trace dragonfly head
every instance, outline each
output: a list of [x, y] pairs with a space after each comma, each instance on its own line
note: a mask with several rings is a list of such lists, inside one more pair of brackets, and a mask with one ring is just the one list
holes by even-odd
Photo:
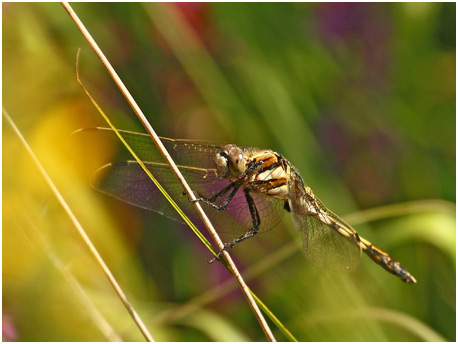
[[247, 161], [242, 149], [232, 144], [230, 144], [223, 147], [221, 151], [217, 154], [215, 159], [215, 163], [217, 167], [218, 175], [223, 178], [237, 177], [244, 173], [246, 169]]

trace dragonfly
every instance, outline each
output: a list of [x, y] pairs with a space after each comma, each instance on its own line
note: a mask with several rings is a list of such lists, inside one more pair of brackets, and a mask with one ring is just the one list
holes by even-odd
[[[205, 211], [219, 233], [232, 233], [236, 238], [225, 244], [223, 248], [210, 262], [220, 258], [223, 251], [228, 251], [241, 242], [273, 228], [279, 224], [284, 213], [288, 212], [292, 214], [297, 229], [301, 234], [305, 256], [310, 263], [317, 267], [330, 267], [336, 270], [353, 270], [358, 264], [363, 252], [377, 264], [407, 283], [416, 283], [416, 279], [397, 261], [362, 237], [346, 222], [326, 207], [303, 180], [298, 171], [280, 154], [268, 149], [244, 148], [235, 145], [193, 140], [161, 138], [162, 142], [196, 195], [196, 201], [208, 206]], [[177, 221], [182, 221], [178, 214], [165, 199], [138, 163], [134, 159], [106, 164], [96, 171], [93, 186], [99, 191], [135, 206], [154, 211]], [[186, 197], [180, 184], [148, 135], [130, 131], [118, 130], [123, 137], [163, 187], [174, 199], [186, 214], [192, 214], [194, 210], [191, 201]], [[112, 132], [111, 128], [91, 128], [100, 132]]]

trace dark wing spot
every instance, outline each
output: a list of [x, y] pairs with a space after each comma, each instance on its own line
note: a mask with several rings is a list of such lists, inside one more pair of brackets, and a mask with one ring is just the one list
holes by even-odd
[[288, 211], [286, 212], [291, 212], [291, 210], [289, 206], [289, 202], [287, 201], [285, 201], [284, 204], [284, 210]]

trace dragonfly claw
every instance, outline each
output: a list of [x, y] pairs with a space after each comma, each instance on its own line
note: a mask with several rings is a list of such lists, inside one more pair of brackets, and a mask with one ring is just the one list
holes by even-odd
[[196, 199], [192, 199], [188, 198], [188, 201], [193, 203], [198, 202], [202, 200], [202, 197], [199, 192], [195, 191], [193, 191], [194, 195], [195, 195]]
[[218, 258], [219, 260], [219, 256], [217, 259], [217, 256], [213, 257], [212, 259], [206, 261], [210, 264], [214, 263]]
[[223, 249], [218, 252], [213, 258], [208, 261], [209, 264], [211, 264], [217, 260], [220, 260], [221, 256], [225, 251], [229, 251], [234, 245], [233, 243], [225, 243]]
[[220, 260], [220, 258], [222, 254], [225, 250], [224, 248], [223, 250], [222, 250], [213, 257], [212, 259], [208, 260], [208, 263], [211, 264], [215, 262], [216, 260]]

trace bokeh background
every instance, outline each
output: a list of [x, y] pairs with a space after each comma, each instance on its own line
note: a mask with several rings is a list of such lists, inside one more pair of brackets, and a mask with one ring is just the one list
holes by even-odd
[[[401, 261], [418, 280], [417, 285], [406, 285], [364, 256], [357, 271], [347, 274], [310, 267], [303, 255], [300, 237], [289, 214], [276, 229], [241, 244], [231, 253], [253, 290], [299, 341], [456, 341], [455, 118], [455, 3], [398, 3], [232, 4], [212, 3], [154, 4], [99, 4], [77, 3], [74, 8], [130, 90], [157, 132], [162, 136], [213, 140], [274, 149], [290, 160], [326, 205], [354, 225], [360, 234]], [[211, 255], [187, 227], [97, 193], [89, 184], [95, 169], [116, 158], [121, 145], [113, 136], [71, 135], [77, 128], [107, 126], [75, 81], [76, 50], [81, 47], [80, 74], [86, 86], [118, 128], [140, 131], [144, 130], [69, 17], [59, 4], [3, 3], [3, 104], [87, 231], [157, 341], [262, 341], [266, 340], [244, 298], [222, 265], [205, 263]], [[3, 340], [28, 341], [143, 340], [140, 334], [7, 122], [3, 121], [2, 135], [3, 267]], [[276, 328], [272, 328], [278, 340], [287, 340]]]

